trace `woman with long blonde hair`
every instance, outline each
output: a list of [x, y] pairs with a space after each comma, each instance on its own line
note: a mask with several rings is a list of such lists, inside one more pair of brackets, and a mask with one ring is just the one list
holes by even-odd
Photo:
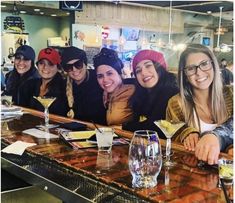
[[183, 143], [186, 149], [194, 151], [200, 137], [201, 133], [214, 130], [218, 126], [219, 126], [227, 120], [233, 115], [233, 92], [231, 87], [223, 87], [221, 76], [220, 77], [219, 65], [215, 56], [211, 50], [207, 47], [199, 44], [190, 44], [182, 53], [180, 57], [178, 75], [180, 93], [169, 100], [167, 110], [166, 117], [168, 120], [179, 121], [184, 121], [188, 127], [183, 129], [180, 135], [174, 137], [175, 140]]

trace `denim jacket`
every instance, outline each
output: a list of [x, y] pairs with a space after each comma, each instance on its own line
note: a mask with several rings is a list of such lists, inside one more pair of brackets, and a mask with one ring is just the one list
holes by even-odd
[[232, 144], [233, 144], [233, 116], [226, 121], [226, 122], [221, 125], [217, 127], [212, 131], [208, 132], [204, 132], [202, 135], [202, 136], [209, 133], [211, 134], [211, 133], [217, 136], [219, 140], [220, 146], [220, 151], [225, 151], [228, 146]]

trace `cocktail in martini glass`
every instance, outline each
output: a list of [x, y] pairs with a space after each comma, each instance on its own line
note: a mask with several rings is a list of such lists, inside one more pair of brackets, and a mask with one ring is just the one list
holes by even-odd
[[54, 97], [49, 97], [45, 96], [41, 97], [42, 96], [35, 97], [34, 95], [34, 98], [40, 102], [43, 106], [44, 108], [44, 112], [45, 124], [44, 126], [40, 126], [40, 127], [47, 128], [52, 128], [56, 125], [50, 124], [49, 123], [49, 109], [50, 105], [57, 99]]
[[171, 139], [174, 134], [182, 127], [186, 124], [182, 122], [174, 123], [170, 122], [166, 120], [159, 120], [154, 122], [161, 130], [165, 135], [167, 139], [166, 148], [166, 160], [164, 164], [166, 166], [173, 166], [174, 164], [171, 160], [170, 162], [171, 145]]

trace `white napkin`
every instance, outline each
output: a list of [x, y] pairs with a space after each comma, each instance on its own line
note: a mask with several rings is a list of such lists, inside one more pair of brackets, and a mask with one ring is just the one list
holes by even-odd
[[35, 128], [33, 128], [25, 130], [22, 132], [33, 136], [37, 138], [43, 138], [47, 139], [58, 138], [58, 136], [56, 135], [45, 131], [39, 130]]
[[29, 147], [36, 145], [36, 143], [29, 143], [21, 141], [16, 141], [16, 142], [8, 146], [1, 150], [2, 152], [7, 153], [19, 155], [22, 155], [26, 148]]

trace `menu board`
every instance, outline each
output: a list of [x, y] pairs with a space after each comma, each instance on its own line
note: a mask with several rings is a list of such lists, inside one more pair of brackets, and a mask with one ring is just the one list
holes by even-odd
[[86, 53], [88, 61], [88, 64], [93, 64], [93, 57], [100, 52], [100, 47], [92, 47], [84, 46], [84, 50]]

